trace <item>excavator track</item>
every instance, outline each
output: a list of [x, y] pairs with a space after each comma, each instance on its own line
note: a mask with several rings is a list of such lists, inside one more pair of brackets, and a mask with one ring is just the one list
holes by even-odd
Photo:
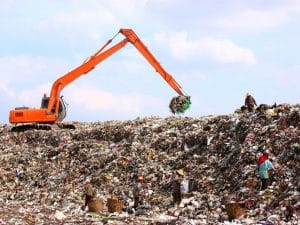
[[[14, 132], [23, 132], [29, 130], [52, 130], [53, 125], [49, 124], [23, 124], [25, 125], [20, 125], [12, 127], [11, 131]], [[72, 124], [68, 124], [58, 123], [54, 125], [56, 125], [61, 129], [76, 129], [76, 127]]]
[[22, 125], [19, 125], [15, 126], [10, 130], [13, 132], [23, 132], [29, 130], [51, 130], [51, 125], [45, 124], [26, 124]]
[[59, 128], [64, 129], [76, 129], [75, 125], [71, 124], [68, 124], [58, 123], [56, 124]]

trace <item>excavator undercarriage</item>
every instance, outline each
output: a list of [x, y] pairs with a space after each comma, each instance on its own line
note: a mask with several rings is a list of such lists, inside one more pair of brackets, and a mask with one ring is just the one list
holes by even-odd
[[32, 123], [30, 124], [25, 124], [17, 125], [13, 127], [12, 127], [11, 131], [14, 132], [23, 132], [29, 130], [51, 130], [56, 126], [61, 129], [74, 129], [76, 128], [75, 125], [71, 124], [61, 123], [45, 124], [37, 123]]
[[[69, 124], [58, 122], [55, 123], [51, 122], [48, 123], [42, 122], [27, 121], [30, 123], [19, 124], [15, 125], [11, 130], [11, 131], [16, 132], [22, 132], [28, 130], [51, 130], [53, 126], [56, 126], [62, 129], [75, 129], [75, 127], [73, 124]], [[66, 103], [63, 98], [63, 96], [62, 95], [59, 99], [58, 116], [58, 120], [56, 121], [62, 121], [66, 116], [67, 106], [66, 108]], [[19, 107], [15, 108], [13, 115], [10, 115], [10, 117], [19, 117], [19, 119], [22, 117], [26, 117], [23, 110], [29, 110], [29, 107]], [[48, 106], [49, 102], [49, 97], [48, 97], [44, 95], [41, 102], [41, 109], [42, 109], [46, 110]]]

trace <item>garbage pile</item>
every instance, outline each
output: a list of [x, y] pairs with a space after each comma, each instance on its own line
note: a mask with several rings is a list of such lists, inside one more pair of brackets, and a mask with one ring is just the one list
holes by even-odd
[[[275, 108], [249, 113], [242, 113], [238, 111], [231, 115], [225, 115], [195, 118], [173, 116], [168, 118], [152, 117], [126, 121], [111, 121], [92, 123], [74, 123], [76, 130], [70, 130], [55, 128], [51, 130], [30, 130], [22, 132], [11, 132], [12, 125], [0, 125], [0, 224], [54, 224], [58, 223], [75, 224], [300, 224], [300, 105], [279, 105]], [[271, 160], [276, 170], [271, 176], [271, 185], [265, 190], [260, 190], [260, 183], [256, 167], [256, 162], [260, 154], [266, 147], [269, 151]], [[84, 209], [85, 197], [85, 185], [87, 180], [91, 182], [104, 206], [100, 213], [91, 213]], [[134, 211], [131, 207], [134, 201], [132, 192], [135, 176], [143, 176], [145, 188], [144, 205]], [[179, 175], [189, 182], [184, 194], [178, 203], [174, 202], [174, 184]], [[107, 210], [107, 202], [113, 196], [125, 202], [122, 211], [113, 213]]]

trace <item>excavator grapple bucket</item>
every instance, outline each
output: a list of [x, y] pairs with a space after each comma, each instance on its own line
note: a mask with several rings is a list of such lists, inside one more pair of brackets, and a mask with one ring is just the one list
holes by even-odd
[[175, 114], [183, 114], [186, 110], [190, 108], [191, 103], [190, 96], [176, 96], [178, 97], [173, 97], [169, 105], [169, 107], [172, 113]]

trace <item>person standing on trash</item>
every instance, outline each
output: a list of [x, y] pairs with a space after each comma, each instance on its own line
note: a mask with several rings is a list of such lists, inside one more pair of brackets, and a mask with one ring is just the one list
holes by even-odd
[[175, 204], [179, 204], [183, 198], [185, 198], [189, 192], [189, 181], [186, 177], [185, 173], [183, 169], [178, 169], [176, 172], [176, 177], [174, 181], [173, 182], [173, 192], [172, 190], [173, 202]]
[[172, 190], [173, 204], [179, 204], [181, 201], [180, 184], [181, 180], [180, 176], [178, 172], [177, 172], [173, 175], [172, 182]]
[[102, 210], [103, 208], [103, 204], [97, 196], [97, 192], [95, 188], [94, 188], [90, 179], [87, 179], [85, 182], [84, 186], [85, 202], [81, 209], [84, 210], [88, 207], [88, 211], [93, 212], [97, 212]]
[[257, 104], [253, 96], [248, 92], [246, 94], [245, 102], [244, 104], [247, 108], [249, 112], [253, 112], [255, 108], [256, 105], [257, 107]]
[[263, 190], [267, 188], [269, 184], [269, 175], [268, 171], [271, 169], [275, 171], [275, 170], [271, 162], [268, 157], [268, 151], [265, 151], [260, 157], [257, 162], [257, 167], [258, 171], [261, 181], [261, 190]]
[[138, 176], [136, 179], [135, 183], [134, 184], [133, 192], [134, 200], [134, 204], [133, 208], [135, 209], [139, 206], [142, 205], [143, 201], [142, 195], [143, 187], [144, 180], [142, 176]]

